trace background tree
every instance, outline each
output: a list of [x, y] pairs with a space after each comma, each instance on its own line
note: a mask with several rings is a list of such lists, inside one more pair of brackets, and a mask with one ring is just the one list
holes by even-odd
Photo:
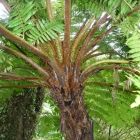
[[[117, 36], [120, 36], [126, 24], [128, 24], [127, 20], [139, 15], [139, 1], [111, 1], [113, 0], [105, 1], [88, 1], [83, 3], [79, 0], [72, 2], [70, 0], [60, 1], [56, 4], [51, 5], [49, 0], [46, 3], [46, 9], [43, 9], [44, 5], [44, 1], [36, 2], [38, 1], [9, 1], [9, 4], [13, 6], [9, 20], [2, 24], [7, 26], [8, 30], [0, 24], [0, 32], [2, 35], [0, 48], [6, 52], [19, 57], [27, 63], [26, 71], [31, 73], [26, 76], [20, 76], [21, 69], [20, 71], [13, 67], [11, 71], [12, 74], [5, 73], [1, 73], [1, 77], [5, 79], [19, 80], [26, 81], [25, 87], [38, 86], [45, 87], [49, 89], [52, 97], [57, 104], [60, 111], [61, 121], [61, 130], [64, 134], [64, 137], [69, 140], [73, 139], [82, 140], [82, 139], [87, 140], [93, 139], [93, 124], [86, 110], [83, 98], [85, 92], [89, 85], [94, 84], [100, 86], [105, 86], [110, 87], [109, 91], [112, 95], [112, 101], [114, 106], [116, 106], [116, 93], [118, 89], [124, 89], [120, 85], [119, 76], [117, 76], [123, 72], [119, 70], [124, 70], [130, 72], [130, 73], [139, 75], [139, 71], [134, 69], [133, 65], [127, 58], [126, 51], [120, 43], [119, 51], [113, 46], [117, 46], [119, 41], [115, 43], [111, 44]], [[106, 81], [97, 82], [95, 77], [103, 70], [111, 70], [115, 80], [111, 83], [107, 84]], [[137, 25], [138, 21], [138, 17], [133, 20], [133, 25]], [[61, 9], [65, 9], [64, 13], [59, 13]], [[64, 38], [63, 35], [63, 23], [64, 21]], [[19, 87], [17, 81], [14, 86]], [[99, 56], [107, 54], [104, 58]], [[78, 29], [75, 23], [79, 23]], [[63, 21], [63, 14], [65, 17]], [[83, 22], [82, 26], [79, 25]], [[126, 88], [128, 93], [129, 89]], [[54, 8], [55, 12], [52, 12]], [[100, 106], [96, 106], [97, 109]], [[125, 40], [126, 35], [123, 39]], [[23, 71], [25, 70], [23, 66]]]

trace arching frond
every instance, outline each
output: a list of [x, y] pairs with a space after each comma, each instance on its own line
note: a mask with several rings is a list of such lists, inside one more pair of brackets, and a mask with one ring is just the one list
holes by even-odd
[[27, 33], [28, 38], [28, 42], [29, 40], [30, 42], [38, 44], [47, 42], [55, 39], [58, 38], [59, 34], [63, 32], [63, 24], [60, 23], [56, 21], [48, 22], [50, 21], [40, 20], [31, 28], [33, 29], [30, 29], [29, 33]]

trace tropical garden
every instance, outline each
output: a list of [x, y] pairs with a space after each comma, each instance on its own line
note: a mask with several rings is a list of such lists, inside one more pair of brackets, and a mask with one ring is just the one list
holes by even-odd
[[5, 7], [8, 16], [0, 19], [0, 140], [140, 140], [140, 59], [140, 0], [39, 0], [0, 0], [1, 4]]

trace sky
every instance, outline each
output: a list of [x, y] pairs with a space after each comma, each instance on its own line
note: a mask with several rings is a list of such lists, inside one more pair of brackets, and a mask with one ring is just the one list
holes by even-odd
[[4, 19], [8, 17], [8, 13], [2, 4], [1, 2], [0, 5], [0, 19]]

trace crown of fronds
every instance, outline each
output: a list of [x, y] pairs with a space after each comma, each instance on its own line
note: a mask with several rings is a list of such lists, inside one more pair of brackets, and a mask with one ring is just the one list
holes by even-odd
[[23, 3], [17, 5], [10, 14], [10, 18], [7, 24], [8, 24], [8, 28], [12, 29], [14, 33], [23, 38], [28, 40], [29, 42], [39, 44], [39, 43], [43, 43], [54, 39], [57, 38], [59, 34], [63, 32], [63, 24], [58, 21], [49, 21], [44, 19], [40, 19], [36, 18], [37, 6], [32, 1], [27, 4]]

